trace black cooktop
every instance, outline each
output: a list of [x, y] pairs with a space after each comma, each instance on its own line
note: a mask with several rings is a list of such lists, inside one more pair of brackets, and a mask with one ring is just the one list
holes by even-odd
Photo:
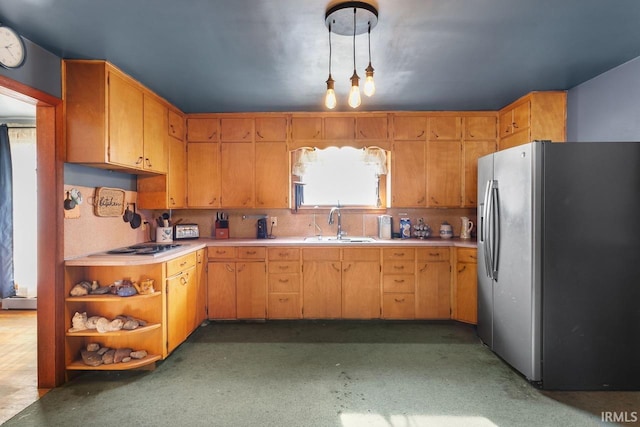
[[162, 244], [150, 242], [151, 243], [143, 243], [111, 250], [106, 252], [107, 254], [138, 255], [153, 255], [157, 254], [164, 253], [171, 250], [176, 249], [182, 246], [181, 244], [173, 243], [168, 243]]

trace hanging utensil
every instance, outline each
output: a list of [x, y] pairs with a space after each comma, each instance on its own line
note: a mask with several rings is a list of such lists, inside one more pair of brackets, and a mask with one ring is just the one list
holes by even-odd
[[130, 209], [130, 204], [127, 204], [127, 206], [123, 215], [123, 221], [126, 222], [130, 222], [132, 219], [134, 214]]
[[132, 229], [135, 229], [141, 226], [142, 220], [141, 216], [140, 214], [136, 212], [136, 208], [134, 203], [133, 215], [130, 221], [130, 225]]
[[70, 197], [70, 193], [68, 190], [66, 193], [66, 198], [64, 201], [64, 209], [67, 210], [71, 210], [75, 208], [76, 204], [76, 202]]

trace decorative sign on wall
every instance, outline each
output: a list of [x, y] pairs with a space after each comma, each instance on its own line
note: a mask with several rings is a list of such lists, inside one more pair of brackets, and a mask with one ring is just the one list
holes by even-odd
[[95, 191], [94, 202], [94, 212], [96, 216], [103, 217], [123, 216], [125, 205], [125, 191], [121, 189], [102, 187], [97, 187]]

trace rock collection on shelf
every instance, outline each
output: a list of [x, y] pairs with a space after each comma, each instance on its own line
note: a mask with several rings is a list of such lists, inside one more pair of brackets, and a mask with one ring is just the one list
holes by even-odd
[[140, 350], [134, 351], [129, 348], [124, 348], [112, 349], [107, 347], [103, 347], [98, 343], [91, 343], [87, 345], [86, 349], [81, 350], [81, 354], [82, 360], [86, 365], [95, 367], [96, 366], [113, 364], [118, 363], [125, 363], [130, 361], [133, 359], [142, 359], [148, 355], [146, 350]]

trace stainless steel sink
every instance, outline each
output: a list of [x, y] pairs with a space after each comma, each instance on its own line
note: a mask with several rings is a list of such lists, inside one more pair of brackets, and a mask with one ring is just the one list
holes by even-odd
[[341, 240], [336, 237], [316, 236], [314, 237], [307, 237], [303, 240], [308, 243], [339, 243], [343, 244], [354, 243], [372, 243], [376, 242], [376, 238], [361, 236], [355, 236], [343, 237]]

